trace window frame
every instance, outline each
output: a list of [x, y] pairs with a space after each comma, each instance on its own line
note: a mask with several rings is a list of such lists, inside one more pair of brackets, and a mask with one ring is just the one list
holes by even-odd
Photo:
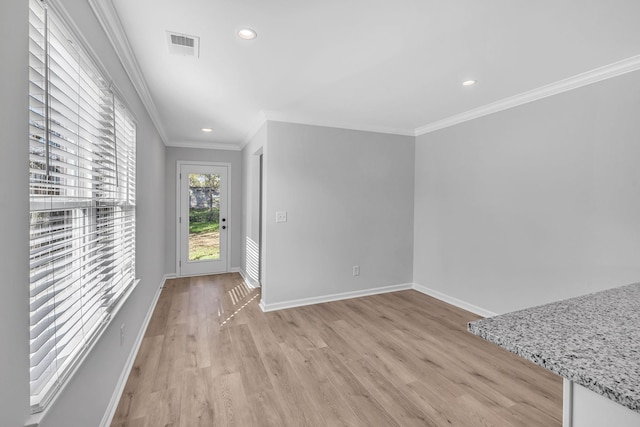
[[[137, 123], [109, 75], [64, 9], [56, 0], [29, 0], [29, 50], [30, 54], [29, 97], [29, 133], [30, 265], [30, 384], [41, 375], [37, 372], [56, 372], [44, 382], [44, 389], [37, 385], [38, 396], [31, 393], [31, 414], [44, 412], [81, 365], [139, 282], [135, 268]], [[78, 342], [69, 350], [62, 344], [63, 340]], [[36, 17], [45, 19], [38, 34]], [[52, 45], [48, 31], [55, 32], [56, 41]], [[77, 88], [71, 88], [69, 82], [77, 84]], [[68, 351], [69, 357], [58, 357]]]

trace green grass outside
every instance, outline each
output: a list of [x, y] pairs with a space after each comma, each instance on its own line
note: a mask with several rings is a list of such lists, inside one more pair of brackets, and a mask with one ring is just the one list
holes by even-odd
[[219, 259], [219, 237], [214, 240], [214, 244], [210, 244], [212, 236], [207, 236], [204, 234], [218, 232], [220, 227], [219, 220], [219, 209], [215, 208], [213, 211], [206, 209], [190, 209], [189, 214], [189, 260], [196, 260]]
[[190, 223], [189, 228], [189, 234], [198, 234], [202, 233], [219, 231], [219, 223], [212, 223]]
[[219, 225], [219, 209], [214, 207], [213, 211], [207, 208], [202, 209], [190, 208], [189, 213], [189, 233], [196, 233], [218, 231]]

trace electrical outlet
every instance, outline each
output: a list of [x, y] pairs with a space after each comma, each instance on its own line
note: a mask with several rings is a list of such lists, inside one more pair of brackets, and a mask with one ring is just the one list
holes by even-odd
[[360, 266], [356, 265], [357, 266], [353, 266], [353, 276], [359, 276], [360, 274]]
[[276, 213], [276, 222], [280, 223], [287, 222], [287, 212], [285, 211], [279, 211], [277, 212]]
[[124, 342], [125, 334], [125, 324], [122, 324], [120, 328], [120, 345], [122, 346]]

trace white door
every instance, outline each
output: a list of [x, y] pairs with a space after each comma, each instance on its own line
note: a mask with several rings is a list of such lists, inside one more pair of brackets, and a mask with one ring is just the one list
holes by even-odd
[[224, 166], [201, 163], [185, 163], [178, 164], [179, 207], [178, 212], [178, 276], [200, 275], [224, 272], [228, 271], [228, 250], [227, 246], [229, 229], [227, 213], [228, 199], [228, 167]]

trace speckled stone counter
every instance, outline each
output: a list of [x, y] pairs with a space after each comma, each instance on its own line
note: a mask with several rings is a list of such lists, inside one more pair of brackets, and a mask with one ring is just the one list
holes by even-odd
[[640, 413], [640, 283], [630, 285], [506, 314], [469, 323], [468, 328], [470, 332], [498, 345], [592, 391]]

